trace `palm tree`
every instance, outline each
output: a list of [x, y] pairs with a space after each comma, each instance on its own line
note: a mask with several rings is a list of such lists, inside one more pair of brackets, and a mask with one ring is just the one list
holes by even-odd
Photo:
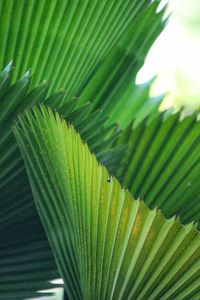
[[200, 236], [198, 232], [198, 222], [200, 214], [199, 194], [199, 158], [200, 152], [199, 133], [200, 125], [197, 119], [197, 112], [184, 118], [181, 111], [174, 114], [171, 110], [160, 112], [159, 108], [164, 96], [153, 98], [149, 96], [151, 81], [141, 85], [136, 85], [135, 78], [144, 61], [149, 49], [166, 24], [165, 8], [159, 11], [160, 0], [0, 0], [0, 7], [0, 139], [0, 233], [0, 299], [26, 299], [41, 296], [40, 290], [50, 290], [42, 295], [51, 296], [54, 286], [51, 280], [63, 278], [66, 299], [138, 299], [193, 299], [200, 300]]

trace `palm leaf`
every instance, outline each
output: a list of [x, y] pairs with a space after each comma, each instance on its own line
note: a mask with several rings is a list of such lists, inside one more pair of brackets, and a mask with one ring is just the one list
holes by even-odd
[[26, 113], [24, 117], [20, 117], [18, 126], [13, 128], [25, 161], [37, 208], [50, 242], [61, 275], [65, 282], [65, 288], [69, 299], [193, 299], [197, 299], [200, 292], [199, 278], [200, 274], [200, 236], [192, 224], [184, 226], [174, 217], [167, 221], [157, 209], [151, 210], [141, 201], [136, 201], [127, 190], [122, 189], [118, 181], [114, 178], [110, 178], [106, 168], [98, 164], [94, 155], [90, 153], [88, 146], [82, 142], [80, 137], [71, 126], [50, 110], [43, 107]]
[[200, 161], [200, 145], [199, 141], [200, 135], [200, 123], [197, 119], [197, 113], [184, 118], [181, 117], [181, 112], [172, 115], [163, 113], [152, 120], [145, 120], [138, 125], [133, 123], [128, 128], [120, 137], [118, 141], [119, 144], [129, 143], [129, 148], [123, 158], [124, 165], [118, 171], [117, 175], [122, 179], [123, 185], [127, 186], [135, 196], [144, 199], [146, 204], [152, 209], [158, 206], [162, 208], [162, 211], [168, 218], [176, 214], [180, 216], [183, 222], [186, 223], [200, 219], [199, 188], [198, 179], [200, 175], [199, 163]]
[[[133, 25], [126, 33], [120, 41], [107, 57], [105, 61], [97, 71], [80, 94], [80, 103], [84, 103], [86, 101], [91, 101], [94, 105], [95, 108], [102, 107], [105, 112], [109, 113], [111, 122], [118, 122], [123, 128], [134, 119], [137, 111], [144, 109], [145, 104], [149, 91], [151, 81], [142, 86], [137, 86], [134, 82], [138, 71], [143, 64], [148, 51], [156, 38], [162, 31], [166, 22], [163, 17], [165, 12], [165, 8], [158, 13], [156, 11], [160, 1], [153, 1], [152, 5], [146, 5], [141, 15], [138, 15]], [[162, 100], [162, 96], [154, 105], [151, 100], [152, 109]], [[152, 26], [148, 27], [151, 21]]]
[[[33, 79], [32, 86], [37, 86], [42, 80], [46, 79], [52, 82], [50, 92], [63, 88], [67, 89], [67, 97], [77, 96], [94, 73], [101, 65], [104, 60], [111, 51], [121, 40], [124, 35], [130, 36], [135, 29], [141, 28], [137, 38], [137, 44], [142, 33], [145, 38], [141, 50], [140, 56], [144, 59], [145, 51], [150, 48], [153, 39], [159, 34], [160, 28], [156, 27], [158, 18], [154, 17], [156, 9], [160, 1], [156, 0], [153, 5], [148, 0], [122, 1], [105, 0], [101, 1], [65, 1], [61, 0], [49, 1], [41, 0], [43, 1], [28, 0], [30, 2], [18, 0], [3, 0], [0, 4], [0, 43], [2, 46], [0, 50], [0, 70], [4, 67], [13, 59], [16, 64], [13, 78], [14, 82], [18, 79], [30, 68], [32, 73], [36, 75]], [[149, 20], [145, 19], [146, 10], [152, 6], [153, 13], [151, 25], [152, 26], [147, 37], [144, 23]], [[137, 57], [138, 49], [136, 43], [135, 44], [134, 56]], [[126, 40], [127, 47], [130, 40]], [[133, 30], [134, 24], [137, 25]]]

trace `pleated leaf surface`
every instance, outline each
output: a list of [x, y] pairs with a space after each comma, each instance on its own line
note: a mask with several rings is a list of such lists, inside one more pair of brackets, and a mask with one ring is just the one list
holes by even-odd
[[[23, 224], [5, 230], [0, 233], [0, 300], [10, 299], [14, 300], [19, 299], [37, 298], [37, 297], [54, 295], [52, 289], [59, 285], [50, 283], [50, 281], [56, 278], [60, 278], [53, 256], [52, 252], [48, 243], [46, 236], [42, 227], [30, 220]], [[49, 290], [52, 292], [39, 293], [40, 290]]]
[[88, 146], [83, 143], [79, 135], [75, 131], [73, 126], [69, 125], [56, 114], [42, 106], [26, 113], [25, 116], [19, 118], [18, 126], [14, 126], [14, 132], [25, 161], [36, 205], [48, 237], [62, 277], [65, 283], [65, 288], [69, 299], [178, 299], [198, 299], [200, 291], [200, 237], [193, 224], [184, 226], [175, 218], [165, 219], [157, 209], [151, 210], [141, 201], [135, 200], [127, 190], [122, 189], [118, 181], [109, 175], [105, 167], [99, 165], [94, 155], [90, 153]]
[[119, 144], [129, 143], [128, 150], [122, 159], [124, 163], [123, 167], [119, 169], [117, 174], [122, 180], [123, 185], [129, 188], [134, 196], [145, 200], [145, 202], [150, 208], [161, 207], [162, 211], [166, 216], [170, 217], [176, 214], [180, 216], [182, 221], [185, 223], [195, 220], [200, 221], [200, 187], [199, 183], [200, 171], [200, 123], [197, 119], [197, 113], [182, 119], [182, 112], [171, 114], [162, 113], [149, 122], [148, 118], [136, 126], [133, 122], [119, 138]]
[[158, 6], [160, 1], [153, 1], [151, 5], [146, 5], [146, 6], [142, 14], [138, 16], [130, 28], [117, 45], [113, 49], [102, 64], [90, 79], [80, 94], [80, 103], [87, 101], [91, 101], [95, 107], [103, 107], [103, 110], [110, 114], [109, 122], [118, 122], [123, 129], [136, 117], [136, 113], [141, 114], [143, 109], [145, 109], [147, 114], [152, 110], [159, 106], [159, 102], [162, 101], [162, 96], [149, 101], [146, 98], [149, 92], [152, 80], [142, 85], [138, 85], [135, 83], [138, 70], [142, 67], [149, 49], [158, 35], [160, 34], [164, 27], [166, 21], [164, 17], [165, 12], [165, 8], [158, 13], [157, 12]]
[[[49, 281], [59, 277], [51, 250], [37, 213], [33, 200], [32, 195], [22, 159], [12, 132], [11, 127], [12, 121], [22, 109], [32, 104], [45, 97], [46, 86], [42, 85], [35, 89], [32, 93], [28, 93], [30, 78], [28, 73], [11, 87], [11, 68], [12, 64], [9, 64], [4, 71], [0, 73], [0, 109], [1, 113], [0, 120], [0, 299], [14, 299], [12, 300], [37, 297], [42, 296], [36, 291], [55, 287]], [[48, 296], [48, 293], [43, 294]]]
[[[81, 107], [77, 108], [77, 100], [74, 99], [69, 101], [64, 105], [59, 105], [64, 93], [57, 93], [48, 98], [46, 96], [48, 86], [43, 84], [34, 89], [29, 92], [29, 87], [31, 79], [28, 73], [13, 85], [10, 85], [11, 77], [11, 64], [4, 71], [0, 73], [1, 84], [0, 89], [0, 108], [1, 112], [0, 121], [0, 151], [1, 155], [0, 164], [0, 196], [1, 214], [0, 229], [9, 225], [5, 211], [9, 212], [9, 204], [11, 205], [10, 216], [14, 223], [17, 219], [14, 216], [19, 213], [16, 208], [20, 207], [24, 209], [29, 208], [29, 200], [31, 196], [23, 162], [14, 137], [11, 130], [12, 123], [19, 113], [23, 112], [27, 108], [36, 103], [46, 102], [52, 107], [56, 107], [62, 115], [71, 121], [81, 133], [84, 140], [88, 142], [92, 150], [96, 153], [98, 158], [110, 168], [116, 167], [116, 162], [121, 154], [124, 147], [112, 148], [112, 145], [118, 134], [117, 129], [115, 124], [110, 126], [104, 126], [107, 117], [98, 111], [90, 112], [90, 104], [88, 103], [82, 105]], [[108, 150], [112, 152], [114, 157], [111, 161]], [[20, 205], [22, 201], [24, 197], [24, 205]]]
[[[151, 1], [147, 0], [104, 0], [100, 1], [82, 0], [58, 0], [50, 1], [42, 0], [38, 1], [32, 0], [1, 0], [0, 5], [0, 69], [4, 68], [13, 59], [16, 65], [13, 74], [13, 82], [20, 78], [29, 68], [33, 75], [32, 86], [36, 86], [45, 79], [51, 82], [49, 93], [54, 92], [62, 88], [66, 89], [64, 101], [74, 96], [80, 96], [84, 90], [83, 100], [97, 102], [101, 106], [106, 96], [106, 102], [110, 103], [111, 99], [116, 99], [114, 92], [123, 94], [122, 87], [129, 85], [130, 80], [125, 80], [137, 73], [144, 61], [146, 55], [153, 42], [162, 30], [164, 26], [162, 19], [163, 13], [156, 13], [160, 0]], [[97, 97], [96, 91], [101, 86], [101, 91]], [[94, 100], [91, 94], [90, 89], [95, 96]], [[92, 83], [87, 86], [93, 77]], [[91, 97], [85, 97], [90, 93]]]

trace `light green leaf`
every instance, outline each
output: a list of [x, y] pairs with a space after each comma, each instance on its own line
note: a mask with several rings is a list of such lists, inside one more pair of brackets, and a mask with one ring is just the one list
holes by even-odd
[[127, 190], [122, 189], [118, 181], [109, 175], [105, 167], [99, 165], [94, 155], [90, 153], [88, 146], [84, 143], [71, 125], [69, 125], [56, 114], [42, 106], [40, 109], [35, 108], [30, 112], [26, 112], [25, 116], [19, 118], [18, 126], [14, 126], [14, 132], [25, 161], [36, 205], [52, 248], [61, 275], [65, 282], [65, 288], [69, 299], [146, 299], [150, 300], [161, 299], [195, 299], [200, 291], [200, 236], [192, 224], [184, 226], [174, 217], [167, 221], [157, 209], [151, 210], [141, 201], [136, 201]]

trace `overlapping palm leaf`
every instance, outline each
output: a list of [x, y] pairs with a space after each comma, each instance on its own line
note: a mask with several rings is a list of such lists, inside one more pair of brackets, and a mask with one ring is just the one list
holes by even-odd
[[[32, 105], [37, 103], [46, 102], [52, 107], [56, 107], [66, 118], [72, 122], [81, 133], [85, 141], [89, 143], [92, 149], [97, 155], [102, 162], [106, 163], [111, 170], [119, 159], [124, 150], [124, 146], [116, 147], [111, 147], [119, 133], [115, 125], [104, 126], [107, 116], [100, 114], [100, 111], [91, 112], [90, 103], [85, 103], [78, 108], [76, 99], [69, 100], [63, 105], [60, 104], [65, 94], [64, 92], [54, 94], [50, 97], [46, 97], [49, 86], [45, 83], [30, 91], [29, 90], [31, 79], [28, 73], [13, 85], [10, 84], [11, 78], [12, 64], [9, 64], [4, 71], [0, 74], [1, 84], [0, 89], [1, 131], [0, 144], [1, 157], [0, 164], [0, 197], [1, 217], [0, 221], [1, 243], [2, 247], [1, 254], [0, 268], [2, 271], [2, 276], [0, 288], [0, 298], [5, 299], [6, 295], [14, 298], [18, 295], [22, 297], [32, 295], [34, 291], [50, 287], [48, 280], [58, 277], [57, 269], [46, 237], [43, 231], [33, 200], [31, 191], [22, 158], [11, 130], [12, 123], [18, 114]], [[27, 276], [27, 281], [22, 282], [21, 272], [28, 273], [33, 271], [33, 277]], [[13, 244], [17, 251], [11, 255], [9, 250], [12, 246], [14, 235], [19, 242]], [[29, 229], [28, 235], [33, 236], [33, 240], [29, 242], [29, 237], [24, 232]], [[26, 254], [32, 242], [32, 251], [26, 255]], [[107, 152], [110, 150], [114, 156], [111, 161], [111, 154]], [[11, 275], [14, 271], [15, 277], [15, 281]], [[46, 264], [42, 264], [45, 255]], [[20, 268], [17, 267], [21, 261]], [[12, 230], [12, 234], [8, 233]], [[41, 243], [41, 247], [37, 245]], [[22, 250], [24, 246], [24, 253]]]
[[164, 214], [169, 217], [175, 215], [179, 215], [185, 224], [194, 220], [199, 222], [200, 218], [200, 191], [198, 181], [200, 174], [200, 123], [197, 119], [197, 113], [184, 118], [180, 117], [183, 113], [179, 112], [174, 115], [162, 113], [152, 120], [145, 120], [138, 125], [132, 123], [120, 137], [118, 144], [129, 144], [129, 148], [123, 158], [124, 165], [119, 169], [117, 174], [122, 179], [123, 185], [127, 186], [135, 196], [144, 199], [150, 208], [161, 207]]
[[[30, 68], [33, 75], [32, 86], [37, 86], [44, 78], [52, 83], [49, 92], [56, 91], [61, 88], [66, 88], [66, 99], [75, 96], [79, 96], [93, 76], [101, 69], [112, 70], [107, 64], [111, 64], [115, 77], [114, 83], [116, 84], [117, 73], [113, 66], [117, 59], [124, 76], [128, 74], [127, 63], [129, 67], [135, 75], [143, 62], [146, 54], [153, 42], [163, 28], [162, 13], [155, 14], [160, 1], [156, 0], [151, 3], [147, 0], [121, 0], [117, 1], [111, 0], [96, 1], [84, 0], [79, 1], [63, 0], [48, 1], [44, 0], [39, 1], [3, 0], [0, 7], [0, 45], [0, 69], [4, 68], [13, 59], [16, 65], [13, 74], [13, 82], [20, 78]], [[92, 84], [92, 88], [96, 89], [102, 82], [102, 78]], [[151, 20], [151, 28], [148, 27]], [[86, 102], [90, 100], [86, 98]]]

